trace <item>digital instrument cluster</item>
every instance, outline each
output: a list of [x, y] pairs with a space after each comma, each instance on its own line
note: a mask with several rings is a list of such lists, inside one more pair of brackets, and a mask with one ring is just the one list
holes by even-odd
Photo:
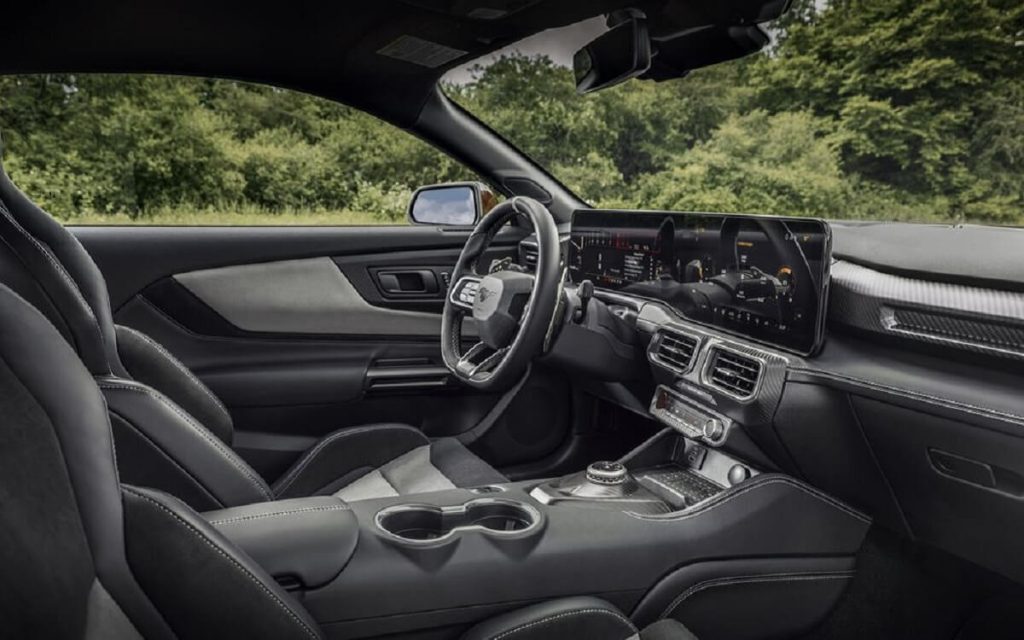
[[689, 319], [802, 354], [812, 354], [821, 344], [831, 247], [830, 229], [826, 223], [816, 219], [761, 216], [593, 210], [579, 210], [574, 214], [568, 255], [570, 276], [576, 284], [589, 278], [597, 287], [665, 302]]

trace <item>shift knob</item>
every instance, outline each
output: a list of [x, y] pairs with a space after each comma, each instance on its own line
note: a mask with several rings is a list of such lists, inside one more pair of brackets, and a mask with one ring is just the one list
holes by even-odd
[[586, 476], [587, 480], [596, 484], [607, 485], [616, 485], [624, 483], [628, 479], [628, 474], [625, 466], [618, 462], [610, 461], [599, 461], [589, 465], [586, 471]]

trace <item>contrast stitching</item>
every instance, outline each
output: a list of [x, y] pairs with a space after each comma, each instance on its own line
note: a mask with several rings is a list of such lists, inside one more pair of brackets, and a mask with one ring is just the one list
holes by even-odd
[[588, 608], [554, 615], [534, 621], [506, 631], [498, 635], [491, 637], [490, 640], [500, 640], [517, 633], [543, 624], [570, 617], [587, 614], [603, 614], [612, 616], [618, 621], [624, 623], [634, 634], [637, 631], [635, 626], [626, 618], [620, 614], [610, 610], [595, 608]]
[[268, 596], [295, 622], [302, 628], [309, 637], [315, 640], [319, 640], [319, 636], [284, 602], [261, 581], [240, 563], [229, 555], [208, 537], [176, 513], [161, 503], [141, 493], [125, 487], [126, 491], [156, 506], [174, 518], [183, 525], [197, 537], [221, 556], [227, 560], [246, 577]]
[[794, 582], [820, 580], [849, 579], [854, 576], [854, 571], [846, 572], [808, 573], [768, 574], [757, 576], [749, 576], [729, 577], [712, 579], [701, 582], [688, 588], [668, 605], [659, 618], [667, 618], [687, 599], [699, 593], [712, 588], [742, 584], [753, 584], [765, 582]]
[[691, 511], [684, 512], [677, 516], [661, 517], [642, 514], [634, 512], [625, 512], [628, 516], [652, 522], [674, 522], [702, 515], [750, 491], [773, 484], [784, 484], [793, 487], [842, 511], [848, 515], [869, 525], [871, 519], [848, 506], [828, 496], [786, 477], [777, 476], [761, 480], [756, 479], [749, 485], [731, 493], [727, 491], [721, 494], [706, 501]]
[[[58, 274], [70, 287], [72, 293], [83, 307], [97, 330], [99, 339], [102, 346], [106, 343], [102, 329], [92, 307], [88, 303], [77, 284], [70, 276], [59, 261], [55, 257], [42, 243], [21, 226], [5, 206], [0, 206], [0, 211], [10, 222], [16, 231], [20, 232], [47, 260]], [[111, 371], [107, 362], [107, 372]]]
[[208, 521], [214, 525], [221, 525], [262, 519], [296, 514], [318, 512], [343, 511], [350, 511], [349, 505], [344, 504], [328, 506], [303, 508], [291, 510], [262, 513]]
[[[198, 478], [171, 456], [156, 442], [129, 420], [115, 411], [108, 409], [108, 411], [122, 420], [127, 427], [137, 434], [147, 443], [160, 455], [169, 462], [194, 483], [195, 486], [207, 497], [222, 508], [226, 506], [223, 501], [213, 494]], [[114, 443], [116, 450], [116, 443], [112, 437], [112, 443]]]
[[196, 423], [190, 416], [161, 394], [141, 386], [133, 386], [125, 384], [111, 384], [99, 380], [98, 385], [104, 389], [117, 389], [142, 393], [162, 403], [183, 420], [201, 437], [205, 440], [233, 466], [243, 474], [259, 491], [265, 497], [269, 500], [273, 497], [266, 485], [262, 483], [238, 460], [221, 445], [219, 440], [204, 427]]
[[418, 432], [415, 428], [399, 425], [374, 426], [360, 427], [349, 429], [344, 429], [328, 436], [315, 445], [277, 484], [275, 491], [278, 496], [290, 487], [301, 472], [308, 466], [318, 453], [331, 443], [348, 436], [355, 435], [376, 430], [385, 430], [392, 429]]
[[122, 326], [122, 328], [141, 339], [155, 349], [171, 362], [171, 364], [188, 377], [191, 381], [197, 385], [199, 389], [227, 415], [230, 421], [230, 413], [227, 408], [220, 399], [216, 397], [208, 387], [198, 379], [194, 373], [160, 344], [145, 334], [130, 327]]

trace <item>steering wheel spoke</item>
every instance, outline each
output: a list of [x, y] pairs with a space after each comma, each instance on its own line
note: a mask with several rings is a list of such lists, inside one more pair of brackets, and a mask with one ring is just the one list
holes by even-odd
[[508, 351], [508, 346], [494, 351], [489, 354], [485, 354], [490, 348], [482, 341], [476, 343], [460, 357], [455, 366], [455, 370], [466, 379], [470, 379], [478, 374], [490, 372], [503, 358]]
[[456, 307], [465, 311], [472, 312], [479, 286], [481, 281], [481, 277], [473, 275], [464, 275], [450, 288], [449, 295], [449, 302]]

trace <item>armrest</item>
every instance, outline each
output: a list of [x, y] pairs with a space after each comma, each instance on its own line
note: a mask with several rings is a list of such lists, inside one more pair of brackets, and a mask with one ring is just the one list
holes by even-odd
[[359, 529], [358, 521], [345, 502], [329, 495], [260, 503], [207, 512], [203, 515], [211, 525], [248, 554], [268, 573], [276, 578], [294, 578], [305, 588], [312, 588], [324, 585], [336, 577], [346, 565], [356, 547]]

